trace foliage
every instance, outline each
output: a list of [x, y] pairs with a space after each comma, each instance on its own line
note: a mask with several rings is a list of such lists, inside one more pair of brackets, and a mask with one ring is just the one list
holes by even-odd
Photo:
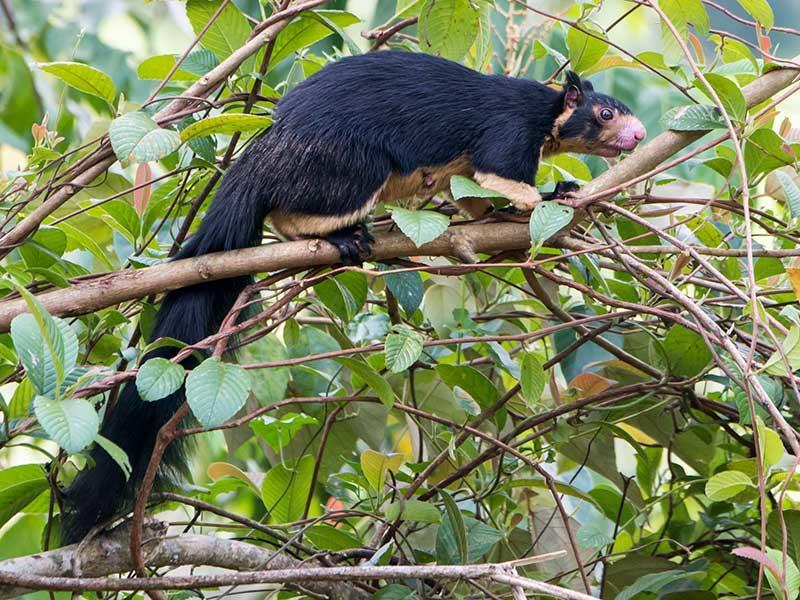
[[[778, 96], [751, 107], [742, 89], [800, 49], [800, 32], [780, 25], [800, 21], [800, 8], [772, 0], [740, 0], [722, 11], [700, 0], [664, 0], [626, 12], [611, 0], [542, 3], [477, 0], [402, 0], [373, 4], [337, 1], [296, 15], [271, 45], [225, 73], [218, 86], [165, 117], [162, 109], [228, 61], [271, 13], [271, 3], [190, 0], [181, 4], [127, 2], [127, 11], [84, 33], [78, 16], [46, 19], [49, 2], [12, 2], [14, 25], [0, 42], [0, 204], [3, 234], [13, 231], [59, 189], [73, 194], [18, 246], [1, 246], [0, 311], [21, 298], [27, 308], [0, 337], [0, 559], [51, 547], [59, 521], [57, 494], [86, 462], [88, 447], [97, 442], [128, 473], [127, 456], [98, 432], [123, 380], [136, 385], [143, 402], [158, 402], [184, 385], [194, 431], [218, 428], [236, 417], [241, 426], [197, 435], [187, 495], [245, 519], [237, 527], [265, 522], [303, 559], [329, 558], [332, 564], [465, 564], [519, 560], [518, 573], [582, 591], [581, 567], [594, 595], [619, 599], [756, 597], [760, 566], [774, 598], [796, 597], [800, 578], [800, 485], [788, 433], [798, 426], [800, 349], [800, 238], [795, 234], [800, 207], [798, 114]], [[48, 291], [73, 288], [100, 272], [137, 270], [166, 261], [204, 216], [222, 173], [255, 136], [270, 125], [275, 101], [326, 64], [377, 43], [451, 58], [477, 70], [545, 80], [569, 67], [628, 104], [654, 134], [666, 130], [710, 134], [672, 166], [620, 190], [613, 203], [580, 208], [560, 200], [539, 203], [529, 221], [531, 248], [479, 256], [484, 265], [416, 255], [350, 269], [282, 271], [258, 293], [250, 328], [224, 343], [239, 350], [222, 361], [217, 339], [189, 350], [201, 362], [191, 371], [165, 358], [140, 359], [147, 351], [177, 342], [150, 339], [159, 295], [84, 310], [79, 295], [66, 307], [48, 304]], [[461, 221], [444, 194], [420, 210], [380, 206], [372, 229], [376, 238], [396, 228], [419, 248]], [[587, 183], [616, 162], [563, 154], [543, 160], [536, 182], [544, 190], [565, 179]], [[380, 582], [374, 598], [477, 597], [469, 582], [417, 580]], [[451, 178], [452, 198], [484, 197], [503, 207], [505, 200], [466, 177]], [[222, 536], [231, 519], [207, 511], [188, 527]], [[104, 172], [91, 172], [96, 156], [109, 147], [118, 162]], [[564, 550], [543, 563], [523, 559]], [[120, 45], [127, 32], [137, 48]]]

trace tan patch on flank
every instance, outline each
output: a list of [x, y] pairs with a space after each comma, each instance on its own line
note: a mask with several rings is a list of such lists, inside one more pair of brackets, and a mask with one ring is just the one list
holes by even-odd
[[541, 200], [541, 196], [536, 188], [524, 182], [507, 179], [494, 174], [478, 172], [475, 172], [475, 179], [480, 186], [492, 190], [501, 194], [509, 200], [517, 209], [525, 211], [532, 210]]
[[342, 228], [358, 223], [375, 208], [378, 203], [387, 203], [416, 196], [431, 196], [449, 188], [450, 176], [455, 175], [472, 176], [473, 170], [470, 159], [465, 155], [445, 164], [417, 169], [411, 173], [404, 175], [393, 172], [369, 200], [360, 208], [344, 215], [310, 215], [290, 213], [279, 210], [272, 211], [269, 216], [274, 229], [286, 238], [293, 239], [312, 236], [324, 236]]
[[273, 228], [286, 238], [295, 239], [311, 236], [324, 236], [340, 229], [360, 222], [375, 207], [380, 189], [360, 209], [343, 215], [308, 215], [296, 213], [289, 213], [279, 210], [272, 211], [269, 215]]
[[450, 178], [454, 175], [471, 176], [473, 172], [471, 161], [468, 156], [462, 156], [452, 161], [442, 165], [421, 168], [405, 175], [393, 172], [382, 187], [379, 193], [379, 202], [386, 203], [400, 199], [421, 196], [427, 197], [443, 191], [449, 189]]

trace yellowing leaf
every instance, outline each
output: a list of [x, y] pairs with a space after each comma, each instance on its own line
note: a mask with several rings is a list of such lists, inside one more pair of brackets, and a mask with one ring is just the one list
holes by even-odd
[[397, 472], [404, 462], [404, 458], [402, 454], [394, 454], [386, 455], [370, 449], [368, 449], [361, 454], [360, 461], [363, 473], [372, 488], [376, 491], [380, 492], [383, 488], [386, 476], [388, 471]]

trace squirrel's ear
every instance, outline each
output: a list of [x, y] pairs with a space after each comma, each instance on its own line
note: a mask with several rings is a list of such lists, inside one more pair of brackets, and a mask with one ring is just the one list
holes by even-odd
[[582, 88], [584, 91], [593, 92], [594, 90], [592, 83], [586, 80], [582, 80]]
[[563, 101], [564, 109], [574, 109], [583, 102], [583, 85], [578, 75], [573, 71], [567, 71], [566, 76], [566, 80], [563, 93]]

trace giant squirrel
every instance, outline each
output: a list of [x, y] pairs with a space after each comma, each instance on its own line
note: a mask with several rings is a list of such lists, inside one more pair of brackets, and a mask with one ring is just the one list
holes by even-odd
[[[594, 91], [592, 86], [570, 71], [560, 91], [534, 81], [479, 73], [454, 62], [419, 53], [384, 51], [341, 59], [329, 65], [293, 89], [275, 105], [273, 126], [253, 141], [228, 170], [197, 232], [184, 244], [176, 259], [258, 245], [261, 241], [263, 220], [269, 215], [273, 228], [288, 238], [323, 237], [337, 247], [344, 263], [358, 263], [368, 254], [371, 238], [363, 222], [377, 204], [415, 195], [431, 196], [447, 188], [451, 175], [471, 176], [482, 186], [504, 195], [517, 210], [530, 211], [542, 198], [534, 184], [540, 158], [568, 151], [610, 157], [634, 149], [645, 136], [645, 128], [622, 102]], [[145, 474], [158, 431], [185, 400], [182, 390], [156, 402], [142, 402], [133, 384], [126, 384], [100, 432], [127, 452], [133, 470], [128, 481], [108, 453], [96, 445], [91, 451], [92, 466], [82, 470], [64, 493], [62, 542], [78, 542], [93, 527], [128, 509]], [[192, 345], [216, 332], [250, 277], [230, 279], [167, 292], [159, 309], [151, 338], [170, 337]], [[178, 443], [168, 446], [158, 476], [165, 482], [182, 471], [186, 460]], [[482, 216], [491, 206], [487, 200], [475, 198], [459, 202], [473, 216]], [[161, 347], [143, 357], [174, 357], [175, 349]], [[552, 197], [574, 188], [573, 183], [558, 185]], [[197, 359], [186, 359], [182, 365], [192, 368]]]

